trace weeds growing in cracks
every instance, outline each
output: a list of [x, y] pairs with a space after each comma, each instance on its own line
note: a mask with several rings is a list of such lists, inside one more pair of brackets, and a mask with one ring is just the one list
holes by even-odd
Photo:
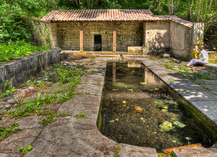
[[19, 123], [15, 123], [17, 124], [14, 124], [9, 127], [0, 127], [0, 141], [5, 138], [8, 137], [10, 134], [23, 130], [19, 128], [18, 129]]
[[[74, 93], [75, 95], [74, 89], [76, 85], [80, 83], [81, 75], [82, 77], [83, 72], [77, 68], [74, 68], [64, 67], [61, 65], [56, 65], [55, 77], [56, 77], [58, 82], [61, 87], [63, 84], [69, 83], [68, 84], [67, 88], [63, 89], [64, 88], [60, 87], [57, 91], [50, 92], [45, 92], [45, 94], [39, 93], [37, 93], [35, 98], [33, 99], [25, 98], [25, 99], [21, 101], [17, 101], [18, 107], [14, 108], [10, 108], [6, 113], [7, 116], [11, 118], [16, 118], [16, 119], [30, 115], [32, 113], [36, 115], [46, 115], [46, 119], [43, 120], [39, 123], [46, 125], [57, 120], [55, 118], [57, 114], [57, 113], [48, 109], [45, 108], [46, 105], [51, 104], [61, 103], [61, 104], [73, 97]], [[45, 87], [44, 79], [39, 82], [36, 87], [41, 88]], [[36, 80], [32, 82], [28, 81], [30, 82], [28, 84], [32, 86], [36, 84]], [[46, 73], [45, 76], [46, 77], [50, 74]], [[61, 93], [58, 97], [56, 93]]]

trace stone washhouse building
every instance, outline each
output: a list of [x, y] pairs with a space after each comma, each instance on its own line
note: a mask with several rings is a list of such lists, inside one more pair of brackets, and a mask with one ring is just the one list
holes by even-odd
[[53, 48], [58, 47], [64, 50], [81, 51], [79, 52], [88, 51], [99, 51], [126, 52], [129, 54], [136, 54], [165, 53], [165, 52], [170, 53], [174, 56], [185, 59], [189, 59], [193, 57], [193, 50], [195, 46], [203, 44], [204, 27], [204, 23], [193, 23], [174, 16], [158, 16], [153, 14], [150, 10], [138, 9], [90, 9], [88, 10], [54, 10], [44, 16], [40, 19], [32, 18], [24, 16], [23, 17], [31, 20], [34, 28], [33, 34], [36, 44], [41, 45], [49, 46]]

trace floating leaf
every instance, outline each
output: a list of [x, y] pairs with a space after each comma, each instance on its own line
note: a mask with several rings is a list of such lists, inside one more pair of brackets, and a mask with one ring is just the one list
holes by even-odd
[[123, 101], [123, 103], [126, 103], [126, 101]]
[[133, 92], [133, 89], [128, 89], [128, 91]]
[[173, 127], [172, 123], [168, 121], [164, 121], [161, 125], [159, 125], [160, 130], [163, 131], [169, 131], [174, 129], [176, 127]]
[[174, 121], [176, 122], [173, 122], [173, 126], [174, 125], [179, 128], [184, 128], [186, 125], [178, 121]]
[[159, 88], [155, 88], [155, 90], [159, 90]]
[[143, 85], [148, 83], [144, 82], [140, 82], [140, 84], [144, 84]]
[[189, 141], [193, 138], [190, 137], [186, 137], [184, 138]]
[[162, 109], [163, 112], [168, 112], [168, 110], [166, 109]]
[[119, 121], [120, 120], [116, 118], [115, 121]]

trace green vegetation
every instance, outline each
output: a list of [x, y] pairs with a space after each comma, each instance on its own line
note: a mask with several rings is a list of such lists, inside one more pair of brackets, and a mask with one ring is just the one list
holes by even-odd
[[179, 65], [178, 68], [183, 71], [189, 72], [193, 70], [188, 67], [182, 66], [184, 65]]
[[217, 78], [213, 76], [205, 75], [201, 73], [198, 72], [188, 73], [180, 71], [179, 71], [175, 74], [182, 75], [184, 78], [189, 79], [192, 81], [194, 81], [198, 79], [215, 80], [217, 79]]
[[121, 149], [121, 147], [120, 146], [116, 146], [114, 147], [115, 151], [113, 154], [113, 157], [118, 157], [118, 154]]
[[87, 115], [83, 114], [85, 113], [80, 113], [80, 115], [77, 114], [73, 117], [76, 117], [78, 119], [82, 118], [83, 119], [87, 118]]
[[[49, 104], [63, 103], [73, 97], [74, 93], [74, 88], [78, 83], [79, 85], [81, 77], [83, 73], [83, 72], [77, 68], [74, 68], [64, 67], [61, 65], [55, 65], [56, 69], [54, 78], [55, 77], [59, 83], [61, 85], [68, 83], [67, 89], [63, 90], [61, 86], [57, 92], [63, 92], [58, 96], [55, 94], [57, 91], [54, 91], [54, 93], [50, 92], [43, 95], [42, 93], [37, 93], [34, 99], [31, 99], [27, 101], [28, 98], [19, 102], [17, 100], [18, 104], [18, 107], [14, 109], [12, 107], [11, 109], [7, 111], [7, 116], [11, 118], [19, 118], [27, 116], [33, 113], [36, 115], [47, 115], [46, 119], [45, 119], [40, 123], [46, 125], [52, 122], [54, 122], [54, 118], [56, 114], [56, 113], [46, 109], [45, 106]], [[33, 85], [29, 80], [28, 82], [32, 85], [39, 88], [40, 89], [44, 87], [46, 87], [43, 78], [36, 86], [35, 84], [36, 80], [33, 81]], [[45, 77], [48, 75], [46, 72]]]
[[165, 67], [165, 68], [173, 70], [176, 70], [173, 65], [169, 65], [167, 64], [163, 66]]
[[46, 119], [44, 119], [40, 122], [38, 123], [41, 124], [42, 124], [46, 126], [46, 125], [56, 121], [58, 119], [55, 118], [57, 113], [55, 112], [56, 113], [52, 113], [50, 110], [49, 113], [46, 117]]
[[[195, 22], [205, 22], [205, 40], [211, 42], [217, 37], [217, 31], [216, 27], [217, 19], [217, 14], [216, 10], [217, 6], [217, 1], [211, 0], [202, 0], [198, 1], [192, 0], [145, 0], [147, 1], [141, 0], [48, 0], [0, 0], [0, 43], [12, 43], [9, 45], [16, 45], [17, 41], [23, 40], [28, 43], [30, 42], [34, 42], [34, 37], [32, 37], [31, 33], [33, 29], [32, 23], [29, 20], [22, 18], [21, 14], [30, 17], [40, 18], [52, 10], [58, 10], [81, 9], [116, 9], [114, 8], [123, 9], [147, 9], [151, 10], [154, 14], [161, 15], [176, 15], [179, 17]], [[27, 53], [27, 52], [32, 52], [32, 48], [31, 51], [29, 50], [24, 52], [19, 50], [15, 53], [21, 53], [21, 57], [22, 56]], [[11, 59], [10, 55], [4, 60], [6, 61]], [[211, 43], [211, 47], [216, 47], [215, 43]], [[95, 59], [90, 57], [91, 61]], [[8, 53], [13, 53], [12, 51]], [[6, 48], [3, 49], [7, 50]]]
[[7, 89], [8, 84], [8, 80], [6, 80], [4, 84], [4, 88], [2, 94], [0, 95], [0, 99], [2, 97], [11, 95], [12, 93], [16, 91], [16, 88], [14, 87], [10, 89]]
[[25, 151], [24, 147], [19, 147], [20, 152], [24, 155], [28, 153], [28, 151], [31, 151], [32, 150], [32, 146], [30, 145], [28, 145]]
[[18, 129], [19, 123], [15, 123], [17, 124], [13, 124], [12, 126], [8, 127], [0, 127], [0, 141], [5, 138], [9, 136], [10, 134], [23, 130], [19, 128]]
[[48, 49], [42, 46], [43, 47], [40, 47], [34, 46], [29, 43], [27, 43], [24, 41], [17, 41], [15, 42], [10, 42], [3, 44], [5, 43], [0, 43], [0, 62], [9, 61], [16, 59], [16, 57], [23, 57], [28, 56], [33, 52], [35, 52], [44, 51]]

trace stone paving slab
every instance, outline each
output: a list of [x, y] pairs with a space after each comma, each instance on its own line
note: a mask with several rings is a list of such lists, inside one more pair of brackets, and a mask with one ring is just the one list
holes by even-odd
[[11, 153], [7, 154], [3, 153], [0, 153], [0, 157], [20, 157], [22, 155], [18, 154], [15, 154]]
[[122, 148], [118, 154], [119, 157], [158, 157], [158, 156], [155, 149], [151, 148], [148, 148], [144, 149], [143, 147], [139, 147], [139, 148], [135, 146], [123, 144], [120, 144], [120, 145]]
[[183, 149], [173, 150], [173, 152], [176, 156], [177, 157], [217, 157], [217, 151], [213, 152], [214, 151], [209, 151], [209, 150], [202, 147], [196, 147], [192, 148], [187, 148]]
[[191, 101], [191, 103], [199, 109], [200, 109], [200, 111], [210, 119], [217, 124], [217, 115], [216, 117], [217, 109], [217, 98], [216, 100], [212, 100], [196, 101]]
[[0, 143], [0, 152], [9, 153], [20, 153], [19, 148], [21, 146], [25, 148], [36, 139], [41, 132], [42, 130], [42, 128], [39, 128], [35, 129], [27, 129], [13, 134]]

